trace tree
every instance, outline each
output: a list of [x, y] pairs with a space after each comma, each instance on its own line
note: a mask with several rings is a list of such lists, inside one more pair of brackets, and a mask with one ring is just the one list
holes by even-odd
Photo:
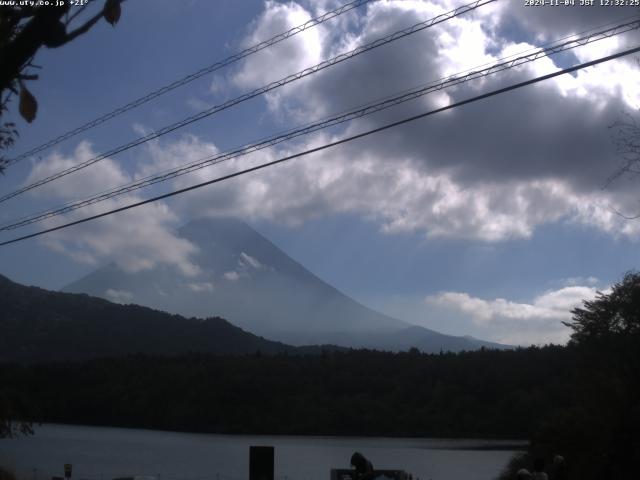
[[623, 336], [635, 336], [640, 334], [640, 272], [627, 272], [622, 280], [614, 285], [610, 293], [598, 292], [595, 300], [583, 301], [583, 308], [576, 308], [572, 311], [573, 317], [571, 321], [563, 323], [573, 329], [570, 341], [575, 344], [582, 344], [588, 341]]
[[3, 387], [0, 390], [0, 439], [5, 438], [11, 438], [20, 435], [26, 435], [33, 434], [33, 423], [27, 418], [35, 413], [30, 402], [23, 393], [19, 392], [14, 389]]
[[539, 437], [556, 446], [556, 451], [561, 451], [574, 458], [577, 478], [630, 478], [636, 475], [637, 461], [640, 456], [640, 439], [637, 434], [640, 429], [640, 273], [631, 271], [625, 274], [621, 281], [613, 285], [610, 292], [599, 292], [594, 300], [583, 301], [583, 307], [574, 309], [572, 321], [564, 323], [573, 329], [570, 345], [577, 353], [576, 374], [571, 388], [579, 402], [570, 409], [561, 410], [540, 429]]
[[[29, 123], [35, 119], [37, 112], [37, 100], [26, 86], [24, 82], [38, 80], [38, 75], [32, 72], [37, 67], [32, 62], [40, 47], [59, 48], [89, 31], [102, 17], [113, 26], [119, 21], [122, 0], [105, 0], [101, 10], [76, 28], [70, 27], [91, 2], [87, 1], [72, 14], [70, 14], [70, 2], [55, 2], [61, 5], [29, 6], [16, 1], [16, 5], [0, 7], [0, 86], [0, 119], [9, 111], [8, 106], [13, 96], [18, 96], [19, 102], [18, 108], [21, 116]], [[18, 133], [13, 122], [2, 121], [0, 125], [0, 150], [6, 149], [12, 146]], [[6, 166], [6, 160], [0, 156], [0, 173]]]

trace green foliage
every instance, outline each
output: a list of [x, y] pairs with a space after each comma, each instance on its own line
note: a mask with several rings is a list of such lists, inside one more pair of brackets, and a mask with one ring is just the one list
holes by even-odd
[[[76, 8], [71, 14], [70, 2], [42, 2], [50, 5], [34, 5], [39, 2], [17, 2], [13, 5], [3, 5], [0, 9], [0, 66], [0, 119], [7, 113], [10, 100], [13, 94], [18, 96], [18, 112], [30, 124], [36, 117], [38, 106], [37, 100], [25, 85], [25, 81], [37, 80], [39, 76], [32, 73], [32, 69], [37, 68], [32, 62], [37, 53], [42, 47], [57, 48], [69, 43], [90, 30], [97, 22], [103, 19], [113, 26], [119, 21], [121, 14], [121, 4], [123, 0], [105, 0], [102, 9], [73, 29], [72, 23], [91, 2]], [[0, 151], [12, 146], [18, 134], [12, 122], [1, 121], [0, 126]], [[6, 160], [0, 155], [0, 174], [7, 166]]]
[[221, 356], [198, 354], [164, 357], [142, 355], [78, 362], [21, 365], [0, 363], [0, 381], [36, 400], [45, 421], [52, 422], [109, 425], [190, 431], [232, 433], [313, 434], [525, 438], [534, 432], [540, 420], [571, 400], [571, 393], [561, 388], [570, 375], [571, 351], [560, 347], [510, 351], [485, 351], [437, 355], [367, 351], [326, 352], [322, 355], [263, 355]]
[[[640, 273], [630, 272], [607, 293], [600, 292], [594, 300], [584, 302], [583, 307], [574, 309], [572, 321], [565, 323], [574, 330], [567, 350], [574, 351], [572, 373], [564, 388], [571, 392], [572, 400], [541, 418], [532, 439], [532, 447], [526, 459], [538, 456], [549, 458], [560, 452], [567, 460], [569, 478], [592, 479], [612, 479], [635, 478], [637, 466], [640, 461]], [[523, 463], [515, 462], [502, 478], [509, 478]]]
[[596, 299], [584, 302], [584, 308], [577, 308], [572, 311], [573, 319], [565, 324], [574, 330], [571, 339], [576, 344], [600, 340], [605, 340], [614, 336], [640, 335], [640, 274], [635, 272], [629, 272], [624, 277], [622, 281], [614, 285], [610, 293], [598, 292]]

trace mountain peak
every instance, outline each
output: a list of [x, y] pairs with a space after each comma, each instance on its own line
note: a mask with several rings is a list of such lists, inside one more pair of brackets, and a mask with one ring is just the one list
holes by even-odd
[[[84, 293], [126, 303], [135, 303], [189, 317], [221, 316], [242, 328], [264, 337], [298, 345], [328, 343], [351, 346], [375, 337], [381, 340], [367, 341], [368, 346], [387, 345], [381, 337], [409, 328], [409, 324], [367, 308], [314, 275], [242, 220], [230, 217], [197, 218], [178, 230], [178, 235], [199, 247], [190, 260], [199, 267], [200, 272], [197, 277], [185, 277], [166, 268], [160, 268], [134, 273], [128, 273], [112, 267], [103, 268], [66, 287], [64, 291]], [[432, 334], [427, 329], [420, 329], [420, 335]], [[410, 332], [405, 332], [403, 339], [409, 337]], [[442, 334], [443, 344], [447, 336]]]

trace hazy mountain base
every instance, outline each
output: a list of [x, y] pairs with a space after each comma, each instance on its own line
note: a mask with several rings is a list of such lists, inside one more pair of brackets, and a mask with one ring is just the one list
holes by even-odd
[[417, 347], [428, 352], [474, 350], [482, 346], [504, 348], [504, 346], [465, 337], [448, 336], [419, 327], [409, 327], [397, 329], [381, 328], [376, 331], [356, 333], [351, 331], [327, 333], [322, 336], [329, 343], [321, 345], [308, 345], [315, 335], [306, 333], [295, 336], [297, 347], [269, 340], [245, 331], [218, 317], [202, 319], [183, 317], [135, 305], [121, 305], [83, 294], [53, 292], [35, 287], [25, 287], [0, 276], [0, 361], [40, 361], [73, 360], [141, 353], [174, 355], [179, 353], [198, 352], [227, 354], [266, 353], [286, 352], [292, 354], [319, 353], [323, 350], [342, 349], [338, 345], [391, 350], [406, 350]]
[[187, 278], [166, 267], [136, 272], [127, 272], [112, 263], [67, 286], [63, 291], [88, 294], [98, 297], [143, 305], [180, 315], [204, 318], [215, 315], [228, 319], [232, 323], [259, 335], [294, 345], [333, 344], [346, 347], [387, 349], [397, 351], [415, 347], [427, 352], [473, 350], [481, 347], [502, 348], [506, 347], [468, 337], [445, 335], [426, 328], [414, 326], [365, 307], [308, 271], [244, 222], [230, 218], [193, 220], [177, 233], [198, 248], [192, 259], [202, 273], [196, 278]]
[[321, 339], [323, 344], [335, 345], [349, 347], [393, 351], [397, 352], [417, 348], [423, 352], [428, 353], [473, 351], [481, 348], [498, 349], [512, 349], [513, 347], [497, 343], [480, 340], [470, 336], [457, 336], [447, 335], [418, 326], [411, 326], [400, 329], [383, 329], [361, 332], [336, 332], [319, 335], [290, 332], [277, 338], [288, 338], [295, 345], [307, 345], [312, 344], [314, 340]]
[[322, 349], [331, 349], [337, 347], [327, 346], [294, 347], [278, 342], [274, 342], [252, 334], [232, 325], [224, 319], [216, 317], [204, 319], [186, 318], [134, 305], [121, 305], [85, 295], [52, 292], [35, 287], [24, 287], [0, 275], [0, 361], [35, 362], [39, 361], [76, 360], [109, 356], [119, 356], [136, 353], [163, 354], [167, 355], [191, 352], [202, 352], [222, 354], [244, 354], [259, 351], [266, 353], [286, 352], [291, 354], [320, 353]]

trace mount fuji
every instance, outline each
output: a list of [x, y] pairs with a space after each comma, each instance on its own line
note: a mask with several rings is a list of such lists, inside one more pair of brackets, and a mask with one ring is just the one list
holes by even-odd
[[327, 344], [358, 348], [375, 348], [389, 350], [404, 350], [414, 347], [426, 352], [473, 350], [483, 347], [506, 348], [502, 345], [481, 341], [469, 336], [461, 337], [446, 335], [387, 316], [362, 305], [314, 275], [244, 222], [232, 218], [196, 219], [177, 231], [179, 236], [194, 244], [198, 250], [191, 259], [201, 269], [197, 280], [184, 277], [167, 266], [131, 273], [112, 263], [63, 288], [64, 292], [83, 293], [122, 303], [133, 303], [184, 316], [205, 318], [215, 315], [257, 335], [294, 345]]

